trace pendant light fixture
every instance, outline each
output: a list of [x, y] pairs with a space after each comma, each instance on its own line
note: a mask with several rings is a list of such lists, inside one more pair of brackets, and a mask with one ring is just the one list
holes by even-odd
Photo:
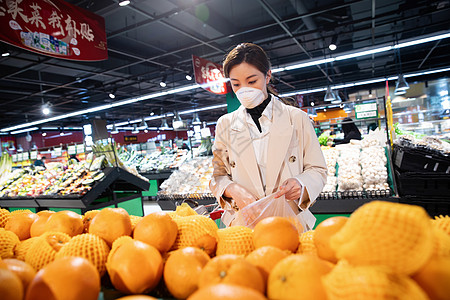
[[111, 132], [111, 134], [115, 134], [119, 133], [119, 132], [115, 124], [115, 123], [114, 121], [113, 126]]
[[139, 125], [139, 128], [142, 129], [148, 129], [148, 126], [144, 119], [144, 118], [143, 116]]
[[325, 93], [324, 101], [330, 102], [331, 101], [335, 101], [336, 99], [336, 97], [333, 91], [332, 91], [330, 86], [328, 84], [327, 88], [326, 95]]
[[401, 57], [399, 48], [395, 49], [396, 56], [398, 59], [398, 61], [396, 65], [398, 65], [399, 69], [397, 82], [396, 83], [396, 87], [394, 93], [396, 95], [400, 95], [405, 94], [407, 89], [409, 89], [409, 86], [404, 77], [402, 71]]
[[140, 133], [139, 132], [139, 129], [137, 128], [137, 124], [134, 124], [133, 127], [133, 129], [131, 133], [136, 134]]
[[161, 130], [165, 130], [170, 129], [170, 128], [165, 117], [162, 119], [162, 122], [160, 128]]
[[197, 112], [195, 112], [193, 116], [192, 123], [192, 125], [200, 125], [202, 124], [201, 120], [200, 120]]

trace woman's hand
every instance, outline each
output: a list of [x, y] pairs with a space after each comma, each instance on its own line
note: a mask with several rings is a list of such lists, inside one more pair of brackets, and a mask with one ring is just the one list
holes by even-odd
[[300, 198], [302, 189], [302, 185], [297, 180], [293, 178], [289, 178], [281, 185], [275, 195], [275, 198], [278, 198], [285, 194], [285, 199], [291, 201], [296, 200]]
[[226, 189], [224, 193], [225, 198], [226, 197], [231, 198], [235, 201], [237, 206], [241, 209], [250, 204], [256, 201], [257, 199], [246, 189], [240, 185], [235, 183], [231, 183]]

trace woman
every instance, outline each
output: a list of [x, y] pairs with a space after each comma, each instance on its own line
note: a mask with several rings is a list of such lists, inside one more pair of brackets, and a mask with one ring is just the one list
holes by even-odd
[[341, 144], [345, 144], [349, 143], [352, 139], [356, 140], [360, 140], [362, 139], [360, 131], [351, 118], [344, 118], [342, 122], [342, 130], [344, 134], [344, 139], [334, 139], [335, 146], [336, 145]]
[[271, 77], [270, 62], [264, 50], [255, 44], [245, 43], [239, 45], [229, 52], [223, 63], [224, 75], [229, 78], [233, 89], [241, 104], [237, 110], [221, 117], [217, 122], [215, 140], [213, 150], [213, 177], [210, 183], [211, 190], [224, 210], [222, 220], [227, 226], [231, 225], [237, 211], [266, 196], [276, 192], [275, 198], [284, 196], [296, 213], [306, 209], [313, 203], [325, 184], [327, 171], [326, 164], [313, 128], [306, 113], [292, 106], [285, 105], [268, 86]]

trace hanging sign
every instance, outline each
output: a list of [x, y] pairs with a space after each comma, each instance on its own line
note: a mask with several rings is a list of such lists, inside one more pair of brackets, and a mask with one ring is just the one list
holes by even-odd
[[76, 145], [69, 145], [67, 148], [68, 155], [72, 155], [76, 154]]
[[223, 75], [223, 69], [221, 65], [217, 64], [205, 59], [193, 55], [192, 58], [193, 62], [193, 66], [196, 83], [202, 86], [206, 90], [215, 94], [226, 94], [231, 91], [231, 88], [229, 82], [227, 82]]
[[372, 103], [356, 104], [355, 107], [355, 113], [356, 119], [376, 118], [378, 115], [377, 104], [378, 103], [374, 102]]
[[29, 152], [23, 152], [22, 156], [22, 160], [29, 160]]
[[22, 153], [18, 153], [17, 156], [17, 161], [19, 162], [23, 160], [22, 155], [23, 157]]
[[76, 146], [76, 152], [77, 154], [84, 153], [85, 151], [84, 144], [79, 144], [77, 145]]
[[31, 151], [30, 154], [30, 159], [35, 160], [37, 159], [38, 152], [36, 151]]
[[15, 46], [45, 55], [72, 60], [87, 61], [107, 60], [107, 44], [104, 19], [100, 16], [62, 0], [47, 0], [43, 1], [29, 0], [7, 0], [0, 2], [0, 40]]
[[17, 162], [17, 154], [13, 154], [11, 155], [12, 159], [12, 162]]

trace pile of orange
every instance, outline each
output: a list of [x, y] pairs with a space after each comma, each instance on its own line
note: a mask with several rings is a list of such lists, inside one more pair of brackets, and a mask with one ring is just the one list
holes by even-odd
[[122, 298], [128, 300], [155, 299], [147, 295], [162, 297], [160, 292], [174, 298], [191, 300], [206, 299], [311, 299], [382, 298], [447, 299], [450, 292], [450, 217], [441, 216], [431, 220], [420, 207], [375, 201], [358, 208], [350, 217], [332, 217], [317, 225], [316, 229], [305, 232], [290, 220], [282, 217], [270, 217], [262, 220], [252, 229], [240, 225], [219, 229], [209, 217], [199, 215], [187, 205], [180, 206], [174, 213], [153, 213], [144, 217], [130, 216], [124, 209], [116, 208], [88, 211], [83, 216], [70, 211], [32, 213], [26, 210], [12, 212], [0, 208], [0, 299], [97, 299], [100, 291], [100, 279], [107, 275], [115, 289], [123, 293], [136, 295]]

